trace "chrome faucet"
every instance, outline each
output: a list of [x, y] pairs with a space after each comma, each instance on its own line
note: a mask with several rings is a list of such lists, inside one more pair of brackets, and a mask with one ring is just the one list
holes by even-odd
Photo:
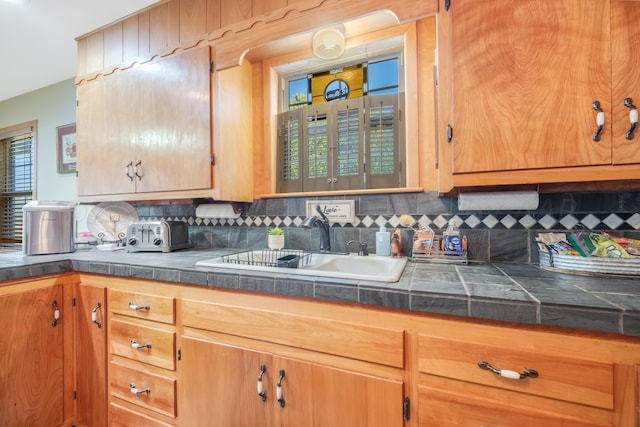
[[325, 214], [320, 210], [320, 205], [316, 205], [316, 210], [320, 216], [312, 215], [307, 217], [301, 225], [304, 228], [309, 229], [316, 225], [320, 230], [321, 234], [320, 251], [323, 252], [327, 252], [331, 250], [329, 230], [329, 221]]

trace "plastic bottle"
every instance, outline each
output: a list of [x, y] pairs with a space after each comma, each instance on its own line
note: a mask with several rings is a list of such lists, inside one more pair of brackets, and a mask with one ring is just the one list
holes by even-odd
[[391, 245], [390, 232], [386, 231], [385, 225], [384, 224], [380, 226], [380, 230], [376, 234], [376, 255], [381, 256], [390, 256], [391, 252]]
[[456, 253], [463, 254], [463, 248], [462, 239], [459, 231], [454, 219], [450, 219], [448, 225], [448, 226], [443, 235], [444, 245], [444, 250], [450, 255], [459, 255]]

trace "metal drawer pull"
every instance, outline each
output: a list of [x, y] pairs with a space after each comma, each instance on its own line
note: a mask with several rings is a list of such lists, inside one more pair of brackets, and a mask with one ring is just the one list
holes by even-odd
[[140, 389], [136, 388], [134, 384], [130, 384], [130, 392], [135, 395], [146, 394], [150, 394], [150, 390], [148, 387], [144, 389]]
[[478, 365], [481, 369], [490, 371], [505, 378], [514, 379], [537, 378], [539, 374], [536, 370], [530, 369], [525, 369], [521, 374], [515, 371], [507, 370], [502, 369], [502, 370], [492, 367], [488, 362], [484, 361], [479, 361]]
[[285, 408], [285, 400], [282, 394], [282, 381], [285, 375], [285, 373], [284, 369], [280, 369], [280, 375], [277, 383], [276, 390], [276, 397], [281, 407]]
[[624, 98], [624, 106], [630, 109], [629, 110], [630, 129], [625, 133], [625, 138], [628, 140], [632, 140], [634, 137], [634, 132], [637, 126], [638, 122], [638, 112], [637, 108], [633, 104], [632, 98]]
[[266, 370], [266, 367], [263, 363], [260, 367], [260, 371], [257, 382], [257, 388], [258, 396], [260, 396], [263, 402], [266, 401], [266, 393], [263, 388], [262, 377]]
[[141, 180], [144, 175], [144, 171], [142, 166], [142, 162], [140, 159], [135, 165], [135, 177], [137, 177], [140, 182]]
[[60, 310], [57, 304], [57, 300], [53, 300], [51, 304], [54, 310], [54, 315], [53, 313], [54, 318], [51, 324], [52, 327], [56, 327], [60, 318]]
[[597, 112], [596, 117], [596, 122], [597, 128], [596, 132], [592, 136], [592, 140], [596, 142], [600, 141], [601, 137], [600, 135], [603, 130], [605, 122], [605, 115], [603, 110], [602, 110], [600, 102], [596, 100], [592, 104], [592, 109]]
[[150, 306], [149, 305], [143, 306], [139, 306], [132, 302], [129, 303], [129, 308], [133, 310], [138, 310], [136, 311], [143, 310], [150, 310]]
[[138, 344], [135, 339], [131, 339], [130, 344], [132, 348], [137, 349], [143, 349], [148, 348], [149, 350], [152, 346], [148, 343], [143, 345], [144, 344]]
[[133, 181], [133, 176], [131, 173], [131, 171], [133, 167], [133, 163], [131, 160], [125, 167], [125, 172], [126, 176], [131, 180], [129, 181]]
[[101, 322], [97, 320], [97, 309], [98, 311], [101, 307], [101, 302], [99, 301], [98, 300], [97, 305], [92, 311], [91, 315], [91, 319], [92, 323], [96, 324], [98, 328], [101, 328], [102, 324]]

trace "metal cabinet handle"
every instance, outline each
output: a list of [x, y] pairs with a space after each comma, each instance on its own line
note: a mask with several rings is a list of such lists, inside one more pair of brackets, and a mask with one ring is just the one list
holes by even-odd
[[266, 393], [263, 388], [263, 386], [262, 377], [266, 370], [266, 367], [263, 363], [260, 367], [260, 370], [259, 375], [257, 381], [257, 388], [258, 396], [260, 396], [262, 401], [266, 401]]
[[100, 301], [98, 301], [96, 307], [93, 308], [91, 315], [91, 319], [92, 323], [96, 324], [98, 328], [101, 328], [102, 324], [101, 322], [97, 320], [97, 312], [101, 307], [102, 306]]
[[125, 167], [125, 172], [126, 176], [131, 180], [129, 181], [133, 181], [134, 176], [133, 175], [131, 172], [133, 167], [133, 163], [131, 160]]
[[51, 324], [52, 327], [56, 327], [60, 318], [60, 309], [58, 308], [57, 301], [55, 300], [53, 300], [51, 304], [54, 310], [54, 318]]
[[134, 384], [130, 384], [129, 389], [131, 393], [135, 395], [146, 394], [150, 394], [150, 390], [148, 387], [144, 389], [140, 389], [136, 388]]
[[135, 349], [151, 349], [151, 347], [152, 347], [150, 343], [144, 344], [138, 344], [135, 339], [131, 339], [130, 344], [131, 347]]
[[142, 162], [140, 159], [135, 165], [135, 175], [138, 179], [140, 182], [144, 174], [144, 170], [142, 166]]
[[592, 109], [596, 111], [596, 122], [597, 128], [596, 132], [592, 136], [592, 140], [596, 142], [600, 141], [601, 137], [601, 132], [603, 131], [605, 122], [605, 115], [603, 110], [602, 110], [600, 102], [597, 100], [592, 103]]
[[533, 378], [537, 378], [539, 374], [536, 370], [532, 369], [526, 369], [521, 373], [514, 371], [501, 369], [497, 369], [491, 366], [488, 362], [484, 361], [479, 361], [478, 365], [481, 369], [490, 371], [497, 375], [510, 379], [518, 379]]
[[280, 369], [280, 375], [277, 383], [276, 390], [276, 397], [281, 407], [285, 408], [285, 400], [282, 393], [282, 381], [285, 375], [285, 373], [284, 369]]
[[633, 104], [632, 98], [624, 98], [624, 106], [630, 109], [629, 114], [630, 128], [625, 134], [625, 138], [628, 140], [634, 140], [634, 133], [638, 123], [638, 112], [637, 108]]
[[146, 311], [150, 310], [150, 306], [149, 305], [143, 306], [139, 306], [137, 305], [133, 302], [129, 302], [129, 308], [133, 310], [139, 311], [142, 310], [146, 310]]

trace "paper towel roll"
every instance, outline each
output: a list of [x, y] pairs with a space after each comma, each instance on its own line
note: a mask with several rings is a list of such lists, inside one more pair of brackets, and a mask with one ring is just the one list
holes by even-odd
[[202, 204], [196, 207], [196, 217], [203, 218], [237, 218], [241, 215], [235, 212], [233, 207], [231, 204], [218, 203], [214, 204]]
[[485, 211], [500, 210], [534, 210], [538, 208], [539, 202], [539, 194], [535, 191], [508, 191], [504, 192], [465, 193], [458, 194], [458, 210], [462, 211], [481, 210]]

